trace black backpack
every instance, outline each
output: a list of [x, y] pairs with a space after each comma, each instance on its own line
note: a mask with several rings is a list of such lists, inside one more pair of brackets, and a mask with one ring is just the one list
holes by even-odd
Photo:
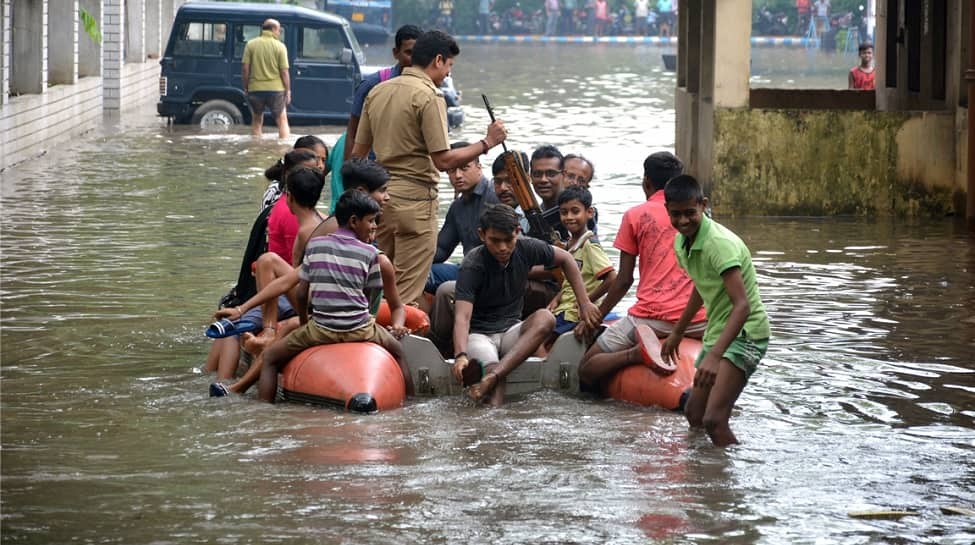
[[267, 251], [267, 235], [268, 219], [275, 204], [271, 204], [262, 210], [253, 223], [241, 264], [236, 285], [225, 295], [220, 299], [218, 308], [236, 307], [247, 301], [257, 293], [255, 278], [252, 271], [252, 265], [261, 255]]

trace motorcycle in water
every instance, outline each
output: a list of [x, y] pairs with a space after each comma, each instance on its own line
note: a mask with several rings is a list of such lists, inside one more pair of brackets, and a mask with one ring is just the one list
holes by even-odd
[[788, 16], [784, 13], [772, 13], [767, 5], [756, 13], [754, 18], [752, 28], [753, 35], [764, 36], [781, 36], [789, 34], [789, 25]]

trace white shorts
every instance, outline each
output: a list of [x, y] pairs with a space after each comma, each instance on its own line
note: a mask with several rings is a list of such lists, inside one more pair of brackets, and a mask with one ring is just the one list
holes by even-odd
[[[614, 323], [598, 337], [596, 342], [604, 353], [618, 352], [627, 349], [636, 345], [635, 329], [637, 325], [647, 325], [659, 335], [669, 335], [677, 323], [668, 321], [636, 317], [627, 314], [625, 317]], [[696, 323], [690, 324], [685, 332], [685, 337], [702, 338], [708, 322], [703, 321]]]
[[512, 349], [517, 340], [520, 335], [521, 321], [503, 332], [489, 334], [477, 333], [470, 333], [468, 339], [467, 354], [470, 359], [478, 359], [484, 364], [497, 363], [502, 356]]

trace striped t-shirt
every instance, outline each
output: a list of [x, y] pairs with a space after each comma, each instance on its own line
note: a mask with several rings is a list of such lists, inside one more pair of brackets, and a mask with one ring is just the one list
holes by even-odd
[[309, 283], [310, 300], [313, 310], [312, 318], [320, 326], [331, 331], [350, 331], [366, 325], [371, 318], [366, 290], [382, 288], [382, 280], [376, 248], [357, 239], [351, 230], [340, 228], [329, 236], [312, 238], [307, 244], [303, 261], [299, 273], [299, 278]]

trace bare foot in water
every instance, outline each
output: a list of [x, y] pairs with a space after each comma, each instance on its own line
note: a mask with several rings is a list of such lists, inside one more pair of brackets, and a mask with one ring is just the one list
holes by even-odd
[[245, 350], [254, 356], [260, 355], [263, 351], [274, 339], [273, 333], [256, 336], [249, 332], [242, 335]]
[[497, 385], [498, 381], [498, 377], [494, 372], [489, 372], [476, 384], [470, 387], [467, 392], [468, 395], [473, 401], [478, 402], [491, 393]]

